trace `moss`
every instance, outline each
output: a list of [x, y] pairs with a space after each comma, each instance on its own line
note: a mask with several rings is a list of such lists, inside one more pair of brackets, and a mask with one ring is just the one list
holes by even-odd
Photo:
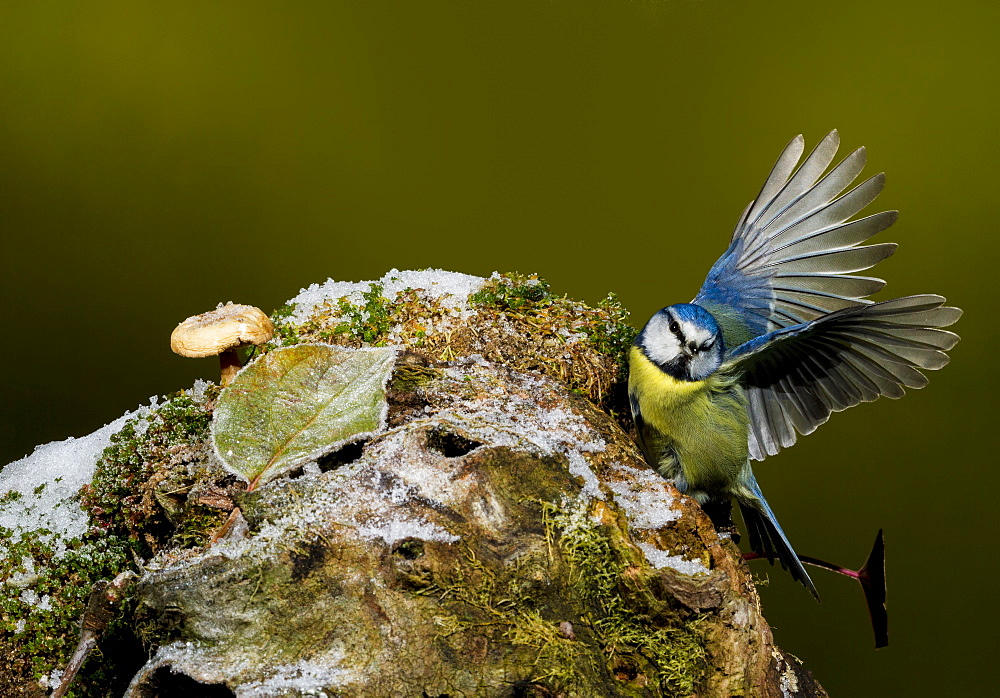
[[[148, 556], [163, 546], [188, 547], [205, 543], [207, 533], [220, 524], [228, 512], [185, 502], [187, 493], [195, 479], [188, 466], [203, 456], [215, 391], [207, 394], [207, 402], [199, 402], [182, 392], [174, 395], [148, 413], [128, 421], [112, 438], [97, 464], [92, 482], [81, 490], [81, 506], [89, 515], [91, 528], [83, 537], [67, 539], [46, 530], [19, 533], [0, 527], [0, 580], [7, 582], [0, 586], [0, 695], [17, 695], [2, 682], [10, 676], [11, 686], [33, 684], [69, 659], [79, 639], [79, 624], [89, 596], [96, 584], [130, 568], [136, 555]], [[129, 654], [127, 648], [95, 661], [99, 648], [84, 665], [70, 695], [104, 695], [124, 689], [120, 682], [137, 667], [117, 671], [116, 657]], [[103, 634], [102, 644], [114, 645], [119, 637], [132, 635], [120, 615]], [[18, 497], [7, 494], [2, 503], [10, 503]]]
[[390, 382], [390, 390], [405, 392], [415, 391], [419, 387], [443, 376], [443, 371], [432, 367], [402, 365], [396, 367]]
[[[99, 529], [128, 541], [135, 552], [143, 556], [149, 556], [168, 542], [174, 528], [184, 517], [184, 495], [194, 481], [186, 466], [199, 458], [207, 440], [211, 413], [205, 403], [195, 401], [184, 393], [177, 393], [149, 413], [128, 421], [122, 429], [111, 437], [111, 444], [106, 448], [97, 464], [92, 482], [81, 490], [81, 506], [89, 515], [91, 524]], [[169, 500], [174, 496], [180, 497], [173, 507]], [[198, 518], [202, 512], [194, 512]]]
[[225, 523], [229, 516], [229, 511], [195, 505], [186, 509], [183, 516], [172, 533], [169, 543], [169, 547], [183, 549], [205, 546], [209, 543], [213, 532]]
[[592, 677], [596, 670], [592, 657], [588, 651], [559, 631], [560, 623], [567, 620], [567, 610], [552, 602], [560, 596], [552, 586], [531, 583], [540, 576], [532, 573], [532, 569], [544, 569], [546, 563], [543, 558], [531, 555], [517, 558], [513, 563], [497, 572], [495, 566], [484, 565], [471, 547], [465, 546], [461, 562], [454, 567], [453, 574], [415, 592], [421, 595], [435, 596], [454, 613], [437, 615], [434, 619], [439, 641], [451, 644], [460, 653], [474, 636], [489, 636], [493, 645], [508, 645], [514, 653], [525, 653], [536, 670], [530, 682], [551, 684], [558, 689], [573, 688], [585, 677]]
[[520, 311], [549, 305], [557, 298], [551, 292], [548, 282], [538, 279], [537, 275], [524, 275], [517, 273], [507, 273], [488, 280], [480, 290], [470, 296], [469, 301], [476, 306], [507, 310]]
[[372, 283], [357, 302], [350, 296], [324, 301], [298, 326], [288, 322], [293, 308], [285, 305], [272, 315], [280, 339], [271, 345], [305, 342], [322, 342], [350, 346], [399, 344], [419, 350], [432, 360], [444, 362], [475, 354], [522, 371], [539, 371], [563, 381], [575, 392], [585, 396], [608, 410], [628, 412], [624, 391], [626, 351], [637, 331], [627, 323], [628, 313], [612, 293], [594, 307], [553, 293], [548, 283], [534, 276], [511, 273], [492, 276], [467, 301], [474, 313], [459, 316], [442, 305], [442, 298], [430, 298], [419, 289], [406, 289], [387, 300], [382, 284]]
[[370, 285], [368, 290], [361, 293], [363, 303], [359, 306], [352, 305], [345, 297], [339, 300], [338, 307], [344, 320], [333, 329], [334, 334], [345, 334], [355, 337], [368, 344], [376, 346], [384, 346], [386, 337], [392, 328], [392, 303], [383, 296], [384, 286], [376, 282]]
[[[688, 696], [704, 683], [706, 667], [704, 620], [698, 615], [653, 599], [642, 575], [628, 574], [645, 561], [627, 544], [623, 521], [596, 522], [592, 511], [568, 511], [555, 504], [532, 499], [536, 514], [542, 518], [548, 545], [522, 553], [506, 564], [484, 563], [476, 552], [474, 538], [469, 538], [459, 559], [432, 579], [423, 574], [418, 583], [407, 586], [412, 593], [436, 597], [447, 612], [435, 616], [439, 639], [458, 653], [475, 644], [475, 637], [487, 637], [492, 648], [507, 646], [506, 653], [528, 653], [527, 663], [535, 667], [530, 683], [567, 696], [600, 684], [608, 687], [607, 695]], [[526, 663], [523, 656], [511, 663]]]
[[649, 608], [656, 608], [646, 590], [629, 585], [635, 578], [624, 574], [637, 559], [629, 559], [621, 541], [615, 541], [616, 537], [624, 537], [620, 530], [615, 537], [615, 528], [596, 523], [588, 513], [567, 512], [549, 503], [544, 510], [547, 531], [551, 537], [554, 529], [560, 529], [559, 546], [570, 562], [575, 590], [598, 610], [590, 619], [606, 650], [613, 673], [620, 680], [633, 682], [642, 675], [653, 674], [665, 696], [691, 695], [703, 680], [706, 668], [705, 640], [700, 628], [703, 621], [697, 616], [687, 617], [679, 611], [668, 611], [655, 618], [649, 616]]
[[[113, 577], [130, 565], [127, 545], [117, 538], [91, 535], [67, 540], [43, 530], [18, 533], [0, 527], [0, 549], [5, 550], [0, 562], [0, 579], [7, 581], [0, 585], [0, 658], [18, 658], [0, 671], [0, 695], [19, 695], [29, 683], [38, 686], [38, 681], [66, 662], [78, 643], [80, 629], [79, 622], [96, 582]], [[99, 695], [115, 679], [106, 667], [85, 681]], [[30, 580], [15, 585], [11, 579], [23, 578], [30, 568], [35, 572]], [[88, 663], [84, 669], [95, 669], [95, 663]]]
[[270, 317], [275, 329], [275, 336], [273, 342], [279, 346], [287, 346], [299, 343], [299, 328], [291, 321], [291, 317], [295, 309], [295, 304], [284, 304], [271, 313]]

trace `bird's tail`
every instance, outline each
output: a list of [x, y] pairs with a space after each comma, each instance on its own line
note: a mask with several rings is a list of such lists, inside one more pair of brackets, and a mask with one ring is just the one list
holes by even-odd
[[748, 482], [743, 483], [745, 489], [737, 497], [746, 527], [750, 546], [753, 551], [767, 558], [773, 566], [775, 557], [779, 560], [783, 568], [789, 572], [794, 580], [800, 582], [819, 601], [820, 597], [812, 581], [781, 528], [755, 480], [751, 474]]

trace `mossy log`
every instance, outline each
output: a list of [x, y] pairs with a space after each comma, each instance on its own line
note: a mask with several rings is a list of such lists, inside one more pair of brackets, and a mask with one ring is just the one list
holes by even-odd
[[[483, 279], [448, 273], [391, 272], [380, 283], [313, 286], [272, 316], [279, 336], [260, 352], [309, 341], [349, 346], [402, 346], [389, 386], [386, 422], [369, 440], [332, 452], [252, 491], [223, 466], [210, 444], [209, 428], [220, 391], [202, 384], [134, 414], [111, 438], [79, 500], [88, 518], [88, 533], [70, 541], [79, 554], [57, 559], [28, 531], [10, 551], [2, 604], [12, 614], [0, 636], [0, 693], [34, 698], [55, 685], [77, 639], [68, 617], [79, 617], [93, 583], [132, 571], [136, 576], [69, 695], [145, 698], [191, 695], [457, 698], [514, 696], [826, 696], [802, 665], [775, 646], [749, 571], [732, 541], [718, 535], [702, 509], [647, 467], [626, 431], [622, 357], [635, 331], [613, 297], [593, 308], [554, 294], [538, 279], [514, 275]], [[19, 585], [33, 584], [47, 596], [33, 606]]]
[[397, 382], [391, 401], [392, 428], [355, 451], [356, 459], [325, 472], [284, 480], [241, 498], [250, 533], [239, 541], [224, 541], [190, 556], [165, 557], [139, 584], [137, 613], [145, 641], [160, 648], [132, 682], [128, 696], [172, 696], [193, 681], [244, 695], [420, 696], [776, 696], [825, 695], [799, 663], [775, 647], [750, 575], [733, 543], [717, 534], [699, 507], [649, 470], [618, 423], [557, 381], [477, 359], [425, 371], [421, 382]]

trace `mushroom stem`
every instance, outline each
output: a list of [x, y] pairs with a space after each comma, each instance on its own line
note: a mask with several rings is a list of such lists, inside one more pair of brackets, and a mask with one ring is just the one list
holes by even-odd
[[228, 385], [233, 379], [242, 366], [238, 353], [236, 349], [229, 349], [219, 354], [221, 373], [220, 384], [224, 386]]

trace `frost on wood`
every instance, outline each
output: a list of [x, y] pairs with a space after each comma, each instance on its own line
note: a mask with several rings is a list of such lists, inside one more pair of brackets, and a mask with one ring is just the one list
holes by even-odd
[[[719, 539], [700, 509], [661, 480], [650, 480], [631, 442], [611, 419], [552, 379], [519, 373], [484, 361], [471, 360], [426, 370], [426, 379], [415, 388], [390, 387], [390, 428], [367, 443], [356, 459], [329, 470], [276, 481], [240, 500], [252, 530], [246, 538], [219, 543], [197, 554], [155, 562], [139, 586], [138, 613], [149, 643], [160, 648], [135, 677], [128, 696], [164, 696], [184, 678], [226, 686], [237, 696], [334, 695], [340, 696], [687, 695], [782, 695], [780, 672], [792, 666], [804, 687], [812, 684], [794, 661], [774, 649], [752, 583], [731, 542]], [[651, 564], [642, 548], [701, 561], [695, 575]], [[629, 512], [636, 513], [642, 545], [630, 529]], [[666, 510], [642, 515], [644, 503]]]
[[261, 357], [242, 371], [220, 396], [212, 424], [212, 437], [217, 455], [228, 469], [248, 481], [252, 487], [261, 485], [294, 467], [374, 432], [383, 426], [386, 409], [384, 387], [391, 373], [396, 349], [378, 348], [352, 350], [324, 345], [304, 344], [277, 349]]

